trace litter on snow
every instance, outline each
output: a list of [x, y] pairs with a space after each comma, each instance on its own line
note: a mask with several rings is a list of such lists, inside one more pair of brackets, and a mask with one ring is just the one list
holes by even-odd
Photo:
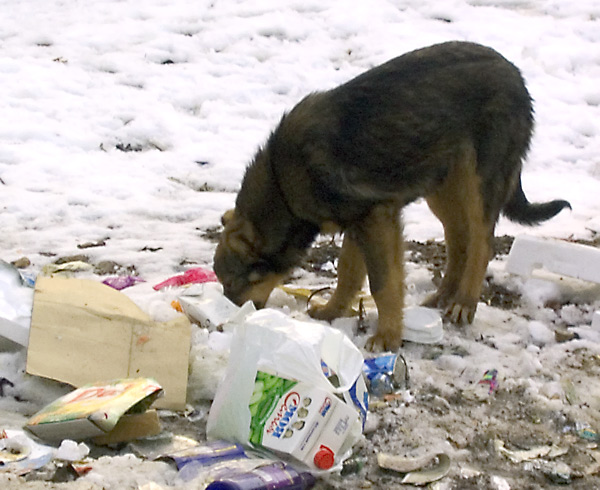
[[425, 485], [441, 479], [447, 474], [450, 469], [451, 461], [448, 455], [441, 453], [415, 458], [410, 458], [384, 453], [377, 453], [377, 459], [378, 465], [384, 469], [391, 470], [405, 474], [401, 480], [401, 484]]
[[536, 269], [541, 269], [555, 274], [567, 276], [591, 282], [600, 283], [600, 249], [585, 245], [565, 241], [520, 235], [516, 237], [510, 251], [506, 267], [507, 271], [516, 274], [528, 276]]
[[25, 432], [20, 430], [7, 429], [0, 431], [0, 471], [4, 470], [19, 475], [24, 475], [35, 469], [45, 466], [54, 456], [55, 448], [41, 444], [35, 441]]
[[496, 390], [498, 386], [498, 379], [497, 381], [498, 371], [495, 369], [490, 369], [485, 372], [482, 378], [479, 382], [481, 384], [487, 384], [489, 387], [488, 394], [490, 394]]
[[42, 275], [49, 276], [56, 275], [56, 274], [65, 276], [69, 277], [73, 275], [73, 273], [85, 271], [89, 271], [93, 269], [92, 265], [86, 262], [80, 261], [72, 261], [59, 264], [48, 264], [43, 267], [41, 273]]
[[222, 489], [251, 488], [259, 490], [273, 488], [292, 488], [300, 490], [308, 489], [314, 485], [316, 479], [307, 471], [298, 471], [287, 463], [251, 454], [240, 445], [220, 440], [216, 440], [202, 444], [197, 443], [193, 446], [179, 451], [171, 452], [162, 455], [157, 459], [170, 462], [177, 468], [184, 482], [193, 480], [200, 487], [215, 490]]
[[110, 277], [102, 281], [102, 283], [113, 288], [117, 290], [122, 290], [135, 285], [141, 282], [144, 282], [144, 280], [136, 276], [117, 276], [113, 277]]
[[193, 268], [186, 271], [182, 274], [170, 278], [153, 286], [153, 289], [160, 290], [169, 287], [174, 287], [192, 284], [211, 282], [216, 282], [217, 280], [216, 274], [213, 271], [198, 267], [199, 268]]
[[[404, 319], [403, 340], [419, 343], [428, 344], [435, 344], [441, 342], [443, 338], [443, 324], [442, 319], [438, 311], [430, 308], [418, 306], [408, 306], [404, 308]], [[285, 285], [278, 288], [295, 297], [305, 299], [308, 301], [319, 289], [292, 286], [293, 285]], [[373, 297], [367, 294], [361, 293], [356, 298], [354, 304], [353, 312], [356, 316], [360, 314], [361, 305], [367, 310], [375, 310], [375, 303]]]
[[361, 434], [368, 407], [368, 395], [362, 376], [363, 356], [350, 340], [340, 331], [316, 322], [305, 322], [292, 319], [279, 311], [266, 309], [249, 314], [233, 333], [230, 357], [227, 373], [219, 387], [208, 416], [207, 431], [209, 437], [233, 441], [268, 449], [275, 454], [286, 454], [313, 470], [328, 470], [342, 463]]
[[407, 389], [409, 382], [409, 373], [407, 364], [405, 358], [400, 354], [384, 354], [364, 360], [363, 371], [365, 376], [370, 394], [380, 398], [401, 389]]
[[[147, 410], [164, 391], [154, 380], [144, 378], [116, 380], [108, 383], [96, 383], [83, 386], [58, 399], [37, 413], [27, 422], [26, 429], [40, 438], [49, 441], [59, 441], [63, 439], [85, 440], [95, 438], [95, 442], [100, 444], [118, 442], [154, 435], [161, 431], [155, 411], [149, 418]], [[147, 423], [148, 419], [156, 420], [156, 423]]]
[[[28, 432], [5, 430], [0, 438], [0, 462], [4, 470], [22, 475], [56, 461], [57, 468], [52, 481], [67, 481], [88, 472], [89, 446], [78, 441], [86, 440], [97, 446], [129, 443], [133, 452], [150, 461], [167, 462], [177, 470], [179, 479], [209, 490], [281, 488], [307, 489], [315, 485], [315, 475], [338, 470], [345, 476], [361, 470], [366, 460], [353, 456], [353, 449], [364, 434], [377, 430], [381, 422], [370, 410], [392, 402], [412, 403], [414, 399], [409, 392], [409, 365], [400, 353], [384, 353], [365, 359], [360, 351], [342, 331], [312, 320], [300, 320], [273, 308], [256, 311], [252, 302], [239, 307], [226, 298], [212, 271], [197, 267], [154, 286], [154, 290], [182, 286], [173, 302], [181, 313], [169, 322], [156, 322], [119, 291], [143, 281], [135, 276], [116, 276], [100, 282], [61, 276], [88, 268], [74, 261], [46, 268], [32, 290], [15, 267], [2, 261], [0, 269], [0, 335], [27, 348], [27, 373], [69, 383], [77, 388], [39, 411], [23, 425]], [[212, 332], [219, 331], [228, 335], [229, 364], [209, 410], [207, 425], [208, 442], [163, 432], [156, 408], [184, 409], [186, 401], [191, 330], [190, 321]], [[398, 483], [422, 486], [441, 480], [451, 471], [450, 455], [438, 452], [415, 459], [382, 452], [376, 456], [379, 468], [399, 473]], [[554, 483], [569, 483], [575, 474], [566, 464], [554, 460], [568, 452], [568, 447], [548, 445], [512, 451], [499, 439], [494, 441], [495, 452], [515, 463], [532, 463]], [[405, 308], [405, 340], [426, 345], [439, 343], [443, 337], [441, 317], [437, 311], [419, 307]], [[540, 267], [562, 273], [569, 268], [560, 264], [564, 250], [546, 242], [538, 263], [522, 259], [521, 254], [540, 244], [521, 239], [513, 246], [511, 271], [527, 271]], [[465, 399], [489, 402], [499, 387], [498, 369], [490, 369], [461, 393]], [[564, 377], [559, 384], [569, 405], [579, 403], [574, 382]], [[599, 437], [589, 425], [578, 423], [574, 431], [582, 439], [596, 444]], [[544, 324], [529, 322], [530, 335], [542, 345], [548, 342]], [[297, 297], [309, 297], [315, 289], [286, 286], [281, 289]], [[359, 309], [375, 307], [372, 298], [364, 294]], [[61, 446], [56, 448], [37, 443], [30, 435]], [[439, 408], [449, 404], [440, 396]]]

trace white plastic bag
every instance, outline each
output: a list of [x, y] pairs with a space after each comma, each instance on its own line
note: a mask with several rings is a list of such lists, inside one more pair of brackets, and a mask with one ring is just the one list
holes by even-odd
[[[209, 414], [207, 428], [208, 438], [221, 439], [248, 444], [251, 418], [249, 405], [258, 371], [264, 371], [280, 377], [295, 380], [332, 393], [347, 393], [362, 375], [363, 357], [360, 351], [344, 333], [320, 323], [295, 320], [276, 310], [264, 309], [249, 315], [242, 324], [236, 327], [232, 340], [230, 358], [226, 375], [219, 388]], [[338, 376], [339, 388], [333, 387], [323, 372], [322, 361]], [[361, 434], [361, 424], [358, 416], [350, 438], [343, 446], [350, 447]]]

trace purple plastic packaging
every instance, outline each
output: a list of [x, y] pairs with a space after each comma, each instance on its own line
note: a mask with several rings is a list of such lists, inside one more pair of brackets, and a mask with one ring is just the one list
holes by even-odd
[[186, 465], [192, 463], [196, 463], [201, 465], [207, 467], [226, 460], [231, 460], [243, 458], [247, 458], [244, 449], [241, 445], [225, 441], [217, 440], [218, 441], [207, 442], [206, 444], [189, 448], [167, 456], [163, 459], [172, 460], [180, 471]]
[[116, 276], [114, 277], [110, 277], [101, 282], [102, 283], [113, 288], [117, 290], [121, 290], [132, 286], [140, 282], [145, 282], [144, 280], [138, 277], [132, 276]]
[[259, 467], [249, 472], [232, 475], [213, 482], [208, 485], [206, 490], [306, 490], [312, 488], [316, 482], [314, 476], [307, 472], [299, 472], [290, 466], [282, 462]]

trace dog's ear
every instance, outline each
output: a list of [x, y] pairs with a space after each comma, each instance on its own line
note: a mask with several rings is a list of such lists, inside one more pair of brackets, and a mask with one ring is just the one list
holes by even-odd
[[223, 226], [226, 226], [228, 222], [232, 221], [235, 216], [235, 209], [229, 209], [223, 214], [221, 218], [221, 222]]
[[254, 260], [258, 257], [261, 247], [261, 242], [258, 234], [254, 226], [249, 220], [234, 216], [227, 222], [227, 226], [224, 232], [224, 240], [226, 247], [233, 251], [237, 254], [248, 259]]

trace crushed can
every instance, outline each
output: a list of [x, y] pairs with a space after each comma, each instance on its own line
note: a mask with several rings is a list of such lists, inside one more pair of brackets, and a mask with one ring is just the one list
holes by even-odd
[[408, 388], [409, 380], [409, 376], [407, 364], [405, 358], [400, 353], [396, 354], [385, 354], [364, 360], [363, 371], [367, 380], [368, 389], [370, 394], [376, 397], [383, 397], [384, 395], [393, 393], [399, 390]]

